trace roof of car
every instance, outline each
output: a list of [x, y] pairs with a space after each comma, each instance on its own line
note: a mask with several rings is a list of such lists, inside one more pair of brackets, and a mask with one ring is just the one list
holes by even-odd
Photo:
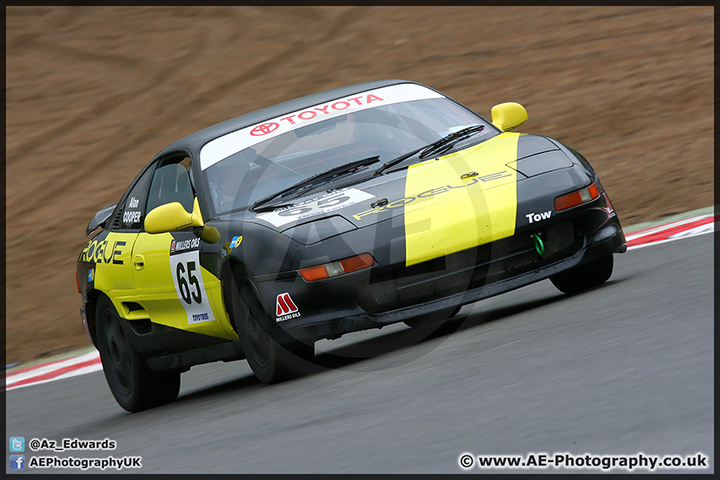
[[154, 157], [157, 158], [178, 150], [187, 149], [196, 154], [207, 142], [224, 135], [257, 123], [288, 113], [335, 99], [378, 88], [403, 83], [417, 83], [412, 81], [397, 79], [386, 79], [376, 81], [366, 82], [334, 89], [301, 97], [238, 116], [195, 132], [171, 144]]

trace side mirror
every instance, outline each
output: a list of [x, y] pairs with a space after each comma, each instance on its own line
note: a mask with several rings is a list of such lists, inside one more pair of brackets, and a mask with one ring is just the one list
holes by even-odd
[[492, 124], [499, 128], [504, 132], [510, 131], [526, 122], [528, 118], [528, 115], [526, 110], [521, 104], [513, 102], [509, 102], [496, 105], [491, 108]]
[[88, 236], [99, 227], [104, 227], [109, 219], [115, 208], [118, 204], [113, 204], [102, 209], [97, 212], [90, 221], [86, 229], [86, 236]]
[[204, 223], [201, 216], [197, 198], [195, 198], [192, 213], [187, 212], [180, 202], [173, 202], [162, 205], [155, 208], [148, 213], [145, 218], [144, 224], [146, 232], [153, 234], [170, 232], [192, 227], [203, 227]]

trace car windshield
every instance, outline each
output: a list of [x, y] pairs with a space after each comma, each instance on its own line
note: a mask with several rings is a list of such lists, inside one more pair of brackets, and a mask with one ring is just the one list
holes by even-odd
[[[217, 214], [248, 208], [255, 202], [315, 175], [352, 162], [375, 156], [380, 157], [377, 166], [470, 125], [485, 124], [486, 121], [469, 110], [438, 94], [435, 98], [428, 98], [375, 106], [370, 103], [366, 108], [303, 125], [300, 121], [309, 110], [279, 120], [296, 120], [295, 127], [284, 133], [271, 135], [265, 141], [262, 136], [279, 128], [280, 122], [267, 122], [250, 128], [250, 136], [256, 136], [260, 141], [218, 160], [209, 161], [205, 151], [201, 152], [201, 162], [205, 163], [202, 171]], [[496, 134], [495, 129], [487, 128], [478, 138], [486, 138]], [[371, 167], [348, 171], [348, 176]], [[227, 152], [214, 155], [223, 156]], [[322, 106], [316, 109], [323, 112]]]

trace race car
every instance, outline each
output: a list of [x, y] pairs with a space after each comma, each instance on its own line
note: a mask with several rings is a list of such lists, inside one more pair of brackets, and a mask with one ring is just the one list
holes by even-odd
[[613, 271], [613, 253], [623, 253], [627, 246], [617, 215], [596, 173], [580, 153], [552, 138], [513, 131], [528, 119], [526, 109], [514, 101], [493, 106], [490, 121], [453, 99], [418, 82], [383, 79], [310, 95], [230, 119], [182, 138], [157, 154], [133, 181], [118, 203], [99, 210], [85, 231], [91, 238], [78, 257], [77, 278], [83, 325], [100, 354], [107, 382], [120, 407], [133, 412], [170, 402], [179, 395], [180, 373], [199, 363], [246, 359], [257, 378], [269, 384], [298, 374], [314, 356], [314, 342], [402, 321], [412, 327], [441, 323], [467, 304], [548, 278], [561, 292], [574, 293], [605, 283]]

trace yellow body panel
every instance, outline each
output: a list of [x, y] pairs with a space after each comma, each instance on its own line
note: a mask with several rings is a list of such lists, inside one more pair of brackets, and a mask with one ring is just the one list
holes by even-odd
[[[185, 307], [176, 288], [177, 281], [173, 275], [171, 264], [170, 247], [173, 237], [170, 233], [159, 234], [110, 232], [103, 240], [91, 240], [81, 254], [81, 260], [95, 263], [93, 273], [94, 288], [103, 292], [111, 299], [119, 315], [130, 321], [149, 318], [152, 322], [196, 333], [234, 340], [238, 338], [231, 325], [224, 307], [220, 280], [200, 265], [198, 250], [183, 252], [184, 257], [193, 257], [196, 272], [201, 274], [195, 293], [203, 302], [195, 308], [206, 312], [207, 318], [192, 323], [193, 313]], [[141, 305], [139, 311], [134, 303]]]
[[132, 248], [138, 233], [109, 233], [104, 240], [90, 240], [81, 254], [81, 260], [95, 263], [93, 274], [94, 287], [104, 292], [113, 302], [118, 312], [122, 314], [122, 301], [131, 301], [136, 295], [136, 289], [132, 271], [131, 256]]
[[[173, 237], [170, 233], [152, 234], [140, 233], [133, 249], [134, 276], [137, 287], [137, 301], [147, 313], [153, 322], [187, 331], [221, 338], [234, 339], [238, 338], [231, 326], [223, 304], [221, 286], [221, 281], [211, 273], [199, 265], [199, 257], [197, 262], [197, 270], [202, 274], [201, 291], [197, 292], [203, 300], [203, 308], [209, 308], [212, 313], [209, 317], [211, 321], [190, 322], [191, 313], [186, 312], [176, 286], [177, 282], [171, 263], [170, 248]], [[143, 268], [138, 268], [138, 262], [143, 262]], [[198, 254], [196, 250], [185, 254]]]
[[[517, 172], [505, 164], [516, 160], [519, 133], [504, 133], [478, 145], [453, 154], [410, 166], [406, 177], [404, 214], [405, 218], [406, 250], [406, 265], [409, 266], [514, 235], [517, 210]], [[467, 179], [460, 179], [465, 174], [471, 174]]]

